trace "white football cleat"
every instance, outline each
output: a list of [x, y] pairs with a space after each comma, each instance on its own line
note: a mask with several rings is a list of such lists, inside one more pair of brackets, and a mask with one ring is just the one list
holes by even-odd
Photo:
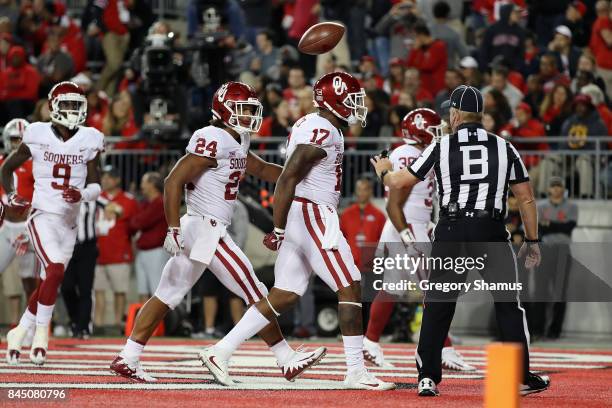
[[206, 366], [218, 384], [226, 386], [232, 386], [236, 384], [229, 375], [228, 360], [223, 360], [219, 358], [214, 349], [214, 345], [206, 348], [199, 353], [199, 358], [205, 367]]
[[30, 348], [32, 344], [36, 326], [34, 326], [28, 330], [25, 337], [22, 342], [22, 347], [29, 348]]
[[46, 360], [46, 356], [48, 348], [49, 334], [49, 326], [36, 326], [36, 328], [30, 351], [30, 360], [36, 365], [43, 365]]
[[137, 382], [155, 382], [158, 380], [146, 372], [145, 372], [139, 360], [135, 361], [129, 360], [119, 356], [110, 364], [110, 369], [113, 374], [127, 378]]
[[381, 347], [379, 343], [370, 340], [366, 337], [364, 337], [363, 342], [363, 355], [365, 360], [381, 368], [384, 364], [384, 355]]
[[442, 368], [450, 370], [459, 371], [475, 371], [477, 368], [465, 362], [461, 354], [452, 347], [444, 347], [442, 350], [442, 356], [441, 354], [442, 362]]
[[6, 356], [6, 360], [9, 365], [15, 365], [19, 364], [19, 360], [21, 352], [21, 348], [28, 331], [20, 326], [16, 326], [8, 332], [6, 337], [7, 343]]
[[428, 378], [424, 378], [419, 381], [418, 386], [418, 396], [426, 397], [435, 396], [439, 396], [439, 392], [435, 383], [432, 379]]
[[354, 389], [369, 390], [380, 391], [393, 390], [397, 386], [393, 383], [385, 382], [377, 378], [364, 367], [362, 370], [347, 374], [343, 384], [345, 389]]
[[290, 360], [283, 364], [278, 364], [281, 369], [284, 376], [288, 381], [292, 382], [302, 374], [303, 372], [317, 364], [325, 355], [327, 350], [325, 347], [320, 347], [315, 350], [310, 352], [304, 352], [300, 349], [295, 350]]

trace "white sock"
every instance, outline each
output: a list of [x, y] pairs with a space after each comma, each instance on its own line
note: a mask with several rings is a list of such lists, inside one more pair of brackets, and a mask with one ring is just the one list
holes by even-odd
[[35, 327], [36, 323], [36, 317], [37, 316], [32, 313], [26, 307], [26, 309], [22, 316], [20, 320], [19, 325], [21, 327], [25, 330], [28, 331]]
[[145, 345], [139, 343], [132, 340], [128, 338], [128, 339], [123, 349], [120, 353], [120, 357], [125, 359], [134, 361], [139, 360], [140, 356], [141, 355]]
[[270, 347], [270, 351], [272, 351], [276, 358], [279, 365], [283, 365], [290, 359], [293, 354], [293, 350], [286, 340], [282, 339], [281, 341], [274, 345]]
[[36, 322], [36, 326], [49, 326], [54, 308], [55, 305], [51, 305], [49, 306], [38, 303], [37, 307]]
[[344, 347], [345, 355], [347, 366], [347, 370], [349, 373], [361, 370], [365, 367], [364, 363], [363, 354], [363, 335], [356, 336], [342, 336]]
[[243, 342], [252, 337], [270, 323], [266, 317], [261, 314], [257, 308], [253, 305], [246, 312], [242, 318], [230, 332], [213, 347], [215, 347], [215, 351], [221, 359], [228, 360], [235, 351]]

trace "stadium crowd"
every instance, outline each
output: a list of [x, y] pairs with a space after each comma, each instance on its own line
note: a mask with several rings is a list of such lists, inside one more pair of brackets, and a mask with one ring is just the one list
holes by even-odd
[[[519, 150], [586, 150], [594, 148], [588, 137], [612, 135], [612, 6], [608, 0], [504, 0], [190, 0], [183, 17], [176, 20], [157, 20], [150, 0], [89, 0], [83, 10], [69, 9], [62, 1], [29, 0], [0, 0], [0, 127], [18, 116], [33, 121], [50, 121], [46, 95], [54, 83], [72, 79], [88, 93], [88, 124], [108, 135], [126, 138], [113, 144], [114, 149], [160, 149], [167, 145], [182, 147], [186, 135], [210, 121], [210, 98], [219, 85], [228, 80], [238, 80], [255, 86], [264, 105], [264, 120], [254, 147], [270, 148], [264, 138], [287, 135], [296, 119], [313, 110], [311, 85], [320, 75], [340, 69], [358, 75], [367, 94], [368, 119], [366, 127], [352, 126], [345, 137], [396, 137], [401, 144], [400, 120], [414, 107], [430, 107], [438, 111], [452, 89], [463, 83], [481, 88], [485, 97], [484, 127], [507, 138], [562, 136], [565, 142], [516, 143]], [[126, 280], [122, 278], [135, 260], [129, 238], [139, 231], [138, 252], [160, 257], [163, 223], [149, 227], [145, 214], [161, 214], [159, 175], [147, 175], [142, 182], [143, 209], [120, 189], [120, 179], [111, 169], [106, 174], [104, 213], [114, 222], [98, 240], [99, 256], [94, 288], [100, 297], [105, 289], [115, 292], [115, 324], [119, 324], [125, 311]], [[297, 44], [303, 33], [315, 22], [337, 20], [347, 25], [347, 35], [331, 53], [316, 57], [298, 53]], [[536, 155], [524, 157], [541, 198], [548, 193], [548, 180], [567, 164], [561, 154]], [[592, 197], [594, 164], [590, 155], [577, 155], [572, 163], [580, 177], [578, 196]], [[138, 292], [146, 297], [157, 283], [141, 278]], [[386, 143], [358, 143], [348, 148], [375, 150]], [[147, 263], [136, 255], [136, 264], [147, 271]], [[95, 318], [101, 326], [104, 310], [99, 308]], [[111, 247], [103, 245], [104, 239], [112, 241]]]

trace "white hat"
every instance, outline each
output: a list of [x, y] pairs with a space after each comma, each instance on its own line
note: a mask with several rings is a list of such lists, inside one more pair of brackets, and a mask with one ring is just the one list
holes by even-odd
[[467, 57], [462, 58], [459, 64], [461, 68], [476, 68], [478, 67], [478, 63], [475, 58], [474, 58], [470, 56], [465, 56]]
[[92, 86], [93, 83], [91, 79], [85, 74], [81, 72], [71, 79], [70, 81], [73, 82], [79, 86], [83, 88], [88, 89]]
[[564, 25], [560, 25], [556, 27], [555, 32], [565, 36], [571, 39], [572, 37], [572, 33], [570, 29], [566, 26]]

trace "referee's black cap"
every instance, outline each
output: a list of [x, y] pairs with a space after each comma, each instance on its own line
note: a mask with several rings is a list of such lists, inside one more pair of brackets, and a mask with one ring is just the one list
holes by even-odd
[[481, 113], [484, 111], [484, 106], [483, 97], [480, 91], [475, 87], [464, 85], [460, 85], [452, 91], [450, 98], [450, 107], [466, 112]]

